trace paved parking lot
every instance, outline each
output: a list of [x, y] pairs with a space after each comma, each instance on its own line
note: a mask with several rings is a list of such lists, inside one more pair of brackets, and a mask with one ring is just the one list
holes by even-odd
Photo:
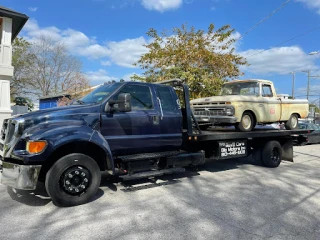
[[184, 174], [165, 177], [154, 182], [147, 180], [123, 183], [111, 183], [104, 180], [98, 193], [93, 201], [85, 205], [69, 208], [57, 208], [52, 204], [43, 187], [34, 192], [15, 191], [0, 184], [0, 233], [1, 239], [142, 239], [297, 239], [320, 239], [320, 144], [295, 148], [295, 163], [283, 162], [278, 169], [270, 169], [250, 164], [250, 160], [224, 161], [208, 163], [196, 172], [190, 171]]

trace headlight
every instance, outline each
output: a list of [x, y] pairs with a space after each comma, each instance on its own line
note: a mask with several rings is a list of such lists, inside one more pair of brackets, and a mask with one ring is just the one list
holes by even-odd
[[226, 115], [234, 115], [234, 109], [232, 108], [227, 108], [226, 111]]

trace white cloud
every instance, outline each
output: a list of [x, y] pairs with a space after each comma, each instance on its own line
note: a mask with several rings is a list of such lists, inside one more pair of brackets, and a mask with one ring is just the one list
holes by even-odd
[[90, 71], [85, 73], [86, 76], [93, 86], [109, 81], [114, 80], [118, 80], [118, 78], [109, 76], [107, 72], [103, 69], [99, 69], [98, 71]]
[[113, 64], [109, 61], [100, 61], [100, 64], [103, 66], [110, 66]]
[[118, 42], [109, 42], [108, 41], [107, 46], [110, 52], [109, 55], [110, 59], [115, 63], [120, 66], [132, 68], [135, 68], [132, 64], [138, 60], [141, 55], [147, 52], [147, 49], [142, 45], [147, 44], [147, 40], [143, 37], [139, 37], [139, 38], [132, 39], [128, 39]]
[[147, 43], [146, 39], [142, 37], [132, 39], [128, 39], [118, 42], [112, 41], [101, 44], [97, 43], [97, 39], [94, 37], [89, 37], [82, 32], [72, 29], [61, 30], [54, 26], [47, 27], [41, 28], [38, 24], [36, 20], [32, 19], [27, 22], [27, 23], [23, 30], [26, 35], [26, 39], [32, 42], [33, 41], [40, 36], [44, 35], [50, 37], [54, 41], [59, 41], [65, 44], [67, 47], [73, 54], [86, 57], [93, 59], [109, 58], [109, 62], [111, 61], [120, 66], [132, 68], [134, 67], [132, 64], [137, 61], [142, 54], [147, 52], [145, 47], [142, 45]]
[[320, 14], [320, 0], [295, 0], [296, 2], [300, 2], [304, 4], [309, 8], [312, 9], [316, 9], [318, 14]]
[[38, 9], [38, 7], [29, 7], [28, 10], [32, 12], [36, 12]]
[[318, 69], [314, 63], [317, 56], [310, 56], [306, 53], [298, 46], [292, 46], [290, 47], [281, 47], [273, 48], [269, 50], [262, 52], [265, 49], [251, 49], [241, 52], [237, 52], [242, 56], [246, 57], [250, 65], [246, 67], [242, 67], [242, 70], [256, 74], [287, 74], [292, 71], [300, 71], [306, 69], [311, 69], [309, 70]]
[[164, 11], [176, 9], [182, 6], [183, 0], [141, 0], [141, 3], [146, 9], [151, 10], [155, 10], [160, 12], [164, 12]]

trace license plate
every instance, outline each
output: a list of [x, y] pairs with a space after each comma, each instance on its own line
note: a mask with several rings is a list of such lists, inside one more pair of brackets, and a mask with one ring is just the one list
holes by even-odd
[[242, 157], [247, 156], [247, 141], [245, 140], [239, 140], [237, 141], [219, 141], [219, 158], [222, 159], [237, 157]]

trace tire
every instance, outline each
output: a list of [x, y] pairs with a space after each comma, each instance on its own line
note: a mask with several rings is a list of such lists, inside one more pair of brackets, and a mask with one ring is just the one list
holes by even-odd
[[277, 141], [270, 141], [266, 143], [262, 151], [262, 162], [266, 167], [275, 168], [279, 166], [281, 162], [282, 158], [282, 149], [280, 143]]
[[297, 129], [298, 127], [298, 115], [296, 114], [292, 114], [289, 119], [285, 124], [285, 128], [288, 130], [290, 130]]
[[248, 132], [252, 130], [255, 126], [255, 121], [253, 116], [252, 113], [248, 112], [246, 112], [242, 114], [241, 121], [235, 125], [236, 130], [243, 132]]
[[100, 185], [101, 179], [101, 173], [98, 164], [89, 156], [82, 154], [74, 153], [76, 154], [70, 154], [59, 159], [50, 169], [46, 174], [45, 185], [47, 192], [52, 199], [53, 203], [57, 206], [67, 207], [79, 205], [87, 203], [96, 193]]

